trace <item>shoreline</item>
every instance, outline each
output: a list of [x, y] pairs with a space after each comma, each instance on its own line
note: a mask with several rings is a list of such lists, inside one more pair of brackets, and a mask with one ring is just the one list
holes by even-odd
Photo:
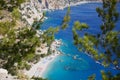
[[48, 66], [50, 66], [50, 64], [61, 54], [56, 54], [51, 61], [49, 61], [46, 65], [44, 69], [41, 73], [42, 73], [41, 76], [41, 77], [45, 78], [44, 77], [46, 70], [47, 72]]
[[70, 5], [66, 5], [63, 9], [69, 7], [70, 6], [71, 7], [84, 4], [89, 3], [100, 3], [102, 1], [80, 1], [82, 2], [72, 3]]
[[44, 11], [53, 11], [58, 10], [62, 10], [68, 7], [71, 7], [84, 4], [89, 3], [103, 3], [100, 1], [81, 1], [79, 2], [74, 3], [72, 1], [70, 4], [66, 4], [66, 5], [61, 7], [57, 9], [47, 9]]
[[57, 40], [53, 41], [53, 42], [51, 46], [51, 50], [52, 50], [56, 51], [54, 52], [48, 56], [45, 57], [41, 59], [40, 60], [38, 63], [32, 65], [31, 69], [27, 71], [24, 71], [24, 74], [28, 76], [29, 78], [36, 77], [44, 77], [42, 76], [46, 73], [45, 72], [50, 64], [52, 64], [50, 63], [54, 61], [52, 60], [54, 60], [60, 55], [60, 51], [58, 50], [57, 49], [61, 46], [62, 42], [61, 40]]
[[[37, 63], [32, 65], [31, 69], [28, 71], [23, 72], [26, 74], [24, 75], [26, 75], [30, 78], [34, 76], [35, 77], [44, 77], [44, 75], [48, 67], [51, 63], [52, 62], [59, 56], [61, 52], [56, 49], [60, 47], [60, 44], [55, 43], [57, 44], [52, 44], [51, 47], [54, 46], [56, 46], [52, 48], [54, 48], [56, 53], [52, 53], [52, 54], [43, 58]], [[66, 5], [61, 8], [58, 9], [58, 10], [62, 10], [70, 6], [70, 7], [84, 4], [89, 3], [100, 3], [100, 1], [81, 1], [83, 2], [71, 3], [70, 5]], [[52, 9], [54, 10], [48, 9], [45, 11], [53, 11], [57, 10], [57, 9]], [[57, 41], [56, 39], [53, 43]]]
[[46, 73], [45, 72], [52, 61], [56, 59], [54, 58], [57, 58], [59, 54], [55, 54], [57, 55], [51, 55], [41, 59], [37, 64], [33, 65], [31, 69], [30, 70], [25, 72], [25, 76], [26, 75], [30, 78], [34, 77], [32, 76], [37, 77], [44, 77], [42, 76]]
[[[35, 20], [39, 21], [43, 16], [43, 14], [45, 11], [49, 11], [62, 10], [70, 6], [70, 7], [79, 5], [89, 3], [99, 3], [102, 1], [81, 1], [75, 2], [77, 3], [71, 2], [69, 4], [69, 2], [64, 5], [59, 5], [57, 8], [54, 6], [55, 7], [51, 6], [48, 8], [43, 8], [43, 6], [40, 2], [39, 4], [39, 1], [30, 0], [30, 2], [23, 3], [20, 8], [20, 12], [22, 15], [22, 19], [25, 23], [26, 22], [27, 25], [32, 25], [34, 21]], [[44, 20], [45, 19], [48, 17], [44, 17], [43, 22]]]
[[[29, 76], [30, 78], [34, 76], [35, 77], [44, 77], [46, 71], [48, 67], [51, 63], [52, 62], [60, 55], [61, 52], [56, 49], [59, 47], [60, 47], [60, 45], [54, 44], [52, 45], [51, 44], [51, 48], [53, 46], [55, 46], [55, 47], [56, 50], [59, 54], [52, 54], [43, 58], [37, 63], [32, 66], [30, 70], [25, 72], [25, 75]], [[70, 7], [84, 4], [89, 3], [100, 3], [100, 1], [91, 1], [93, 2], [89, 1], [81, 1], [83, 2], [78, 2], [74, 4], [75, 3], [70, 4], [69, 6], [67, 5], [60, 9], [59, 10], [65, 9], [66, 8], [70, 6]], [[56, 9], [52, 10], [49, 9], [45, 11], [53, 11], [58, 9]], [[55, 39], [54, 43], [56, 41]]]

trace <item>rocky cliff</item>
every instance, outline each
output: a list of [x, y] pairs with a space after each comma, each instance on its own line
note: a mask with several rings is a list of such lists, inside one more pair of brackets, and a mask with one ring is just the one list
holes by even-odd
[[44, 6], [49, 9], [63, 9], [65, 7], [70, 6], [68, 5], [78, 4], [76, 3], [81, 2], [94, 1], [102, 1], [100, 0], [40, 0], [38, 1], [43, 2]]
[[89, 1], [102, 1], [100, 0], [29, 0], [29, 2], [26, 2], [22, 4], [20, 8], [20, 13], [21, 11], [23, 21], [28, 22], [29, 25], [32, 25], [34, 21], [35, 20], [39, 20], [42, 16], [44, 11], [49, 10], [62, 9], [70, 5], [71, 5], [71, 6], [76, 4], [80, 4], [80, 2], [83, 3]]

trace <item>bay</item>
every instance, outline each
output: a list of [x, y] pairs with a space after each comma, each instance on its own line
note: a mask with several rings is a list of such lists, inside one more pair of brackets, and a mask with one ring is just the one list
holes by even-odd
[[[69, 24], [69, 26], [66, 30], [62, 30], [57, 34], [55, 36], [56, 39], [62, 39], [62, 40], [64, 44], [58, 49], [66, 55], [61, 55], [56, 58], [50, 65], [44, 74], [44, 77], [47, 78], [49, 79], [47, 80], [87, 80], [88, 76], [90, 76], [92, 74], [96, 74], [96, 80], [102, 80], [100, 72], [101, 70], [110, 71], [114, 74], [118, 73], [120, 71], [116, 70], [113, 70], [109, 68], [105, 68], [99, 64], [98, 64], [91, 58], [82, 52], [79, 52], [76, 47], [75, 47], [73, 43], [73, 39], [72, 28], [75, 21], [79, 21], [85, 23], [87, 23], [90, 27], [91, 28], [87, 31], [90, 33], [95, 34], [100, 32], [99, 26], [102, 24], [100, 17], [99, 19], [97, 12], [96, 14], [96, 9], [97, 7], [101, 7], [103, 5], [100, 3], [85, 3], [80, 5], [71, 7], [71, 11], [70, 16], [71, 16], [71, 20]], [[46, 15], [48, 18], [42, 25], [42, 29], [48, 29], [50, 27], [54, 27], [58, 26], [62, 24], [62, 21], [67, 11], [67, 8], [63, 9], [65, 10], [58, 10], [49, 12], [48, 11]], [[117, 28], [115, 28], [120, 30], [119, 24], [120, 26], [120, 19], [118, 23], [117, 24]], [[77, 56], [77, 60], [73, 60], [75, 59], [71, 56]], [[118, 10], [120, 10], [120, 4], [118, 4]]]

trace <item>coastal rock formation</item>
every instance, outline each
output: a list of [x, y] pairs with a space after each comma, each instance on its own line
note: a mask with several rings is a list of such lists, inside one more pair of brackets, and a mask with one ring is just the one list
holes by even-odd
[[47, 10], [50, 10], [63, 9], [66, 7], [78, 4], [80, 4], [77, 2], [81, 2], [85, 3], [87, 1], [102, 1], [100, 0], [30, 0], [30, 1], [23, 3], [20, 8], [20, 11], [22, 15], [22, 18], [24, 22], [28, 22], [29, 25], [32, 25], [34, 21], [35, 20], [39, 21], [42, 16], [43, 16], [43, 12]]
[[42, 6], [41, 3], [38, 2], [38, 0], [33, 1], [35, 0], [31, 0], [28, 2], [26, 2], [21, 5], [20, 9], [21, 15], [22, 13], [22, 18], [24, 22], [28, 22], [29, 26], [30, 24], [31, 26], [34, 21], [35, 20], [39, 20], [42, 16], [43, 11], [40, 10], [42, 10]]
[[82, 2], [93, 1], [102, 1], [100, 0], [38, 0], [44, 4], [45, 8], [53, 10], [54, 9], [62, 9], [68, 6], [70, 6], [74, 4], [74, 5], [78, 3], [78, 2]]
[[0, 68], [0, 80], [19, 80], [14, 78], [16, 77], [14, 76], [13, 76], [9, 74], [8, 75], [8, 71], [6, 69]]

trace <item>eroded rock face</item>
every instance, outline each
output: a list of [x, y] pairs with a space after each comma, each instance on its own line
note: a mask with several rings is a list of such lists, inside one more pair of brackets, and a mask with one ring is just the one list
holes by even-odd
[[20, 13], [21, 11], [23, 21], [28, 22], [29, 26], [30, 24], [31, 26], [34, 21], [35, 20], [39, 20], [42, 16], [43, 11], [41, 11], [43, 6], [41, 4], [38, 0], [30, 0], [30, 2], [23, 3], [20, 8]]
[[10, 76], [12, 75], [8, 74], [8, 71], [6, 69], [0, 68], [0, 80], [18, 80], [13, 78], [15, 78], [15, 76]]
[[69, 6], [67, 5], [75, 4], [79, 2], [86, 1], [103, 1], [101, 0], [39, 0], [46, 8], [51, 9], [64, 9], [62, 8]]
[[26, 2], [22, 4], [20, 8], [20, 13], [21, 11], [23, 21], [28, 22], [29, 25], [32, 25], [34, 21], [34, 20], [38, 20], [36, 21], [41, 20], [39, 19], [43, 16], [43, 12], [47, 10], [50, 10], [63, 9], [68, 6], [71, 5], [73, 5], [79, 2], [86, 1], [102, 1], [100, 0], [31, 0], [28, 2]]

